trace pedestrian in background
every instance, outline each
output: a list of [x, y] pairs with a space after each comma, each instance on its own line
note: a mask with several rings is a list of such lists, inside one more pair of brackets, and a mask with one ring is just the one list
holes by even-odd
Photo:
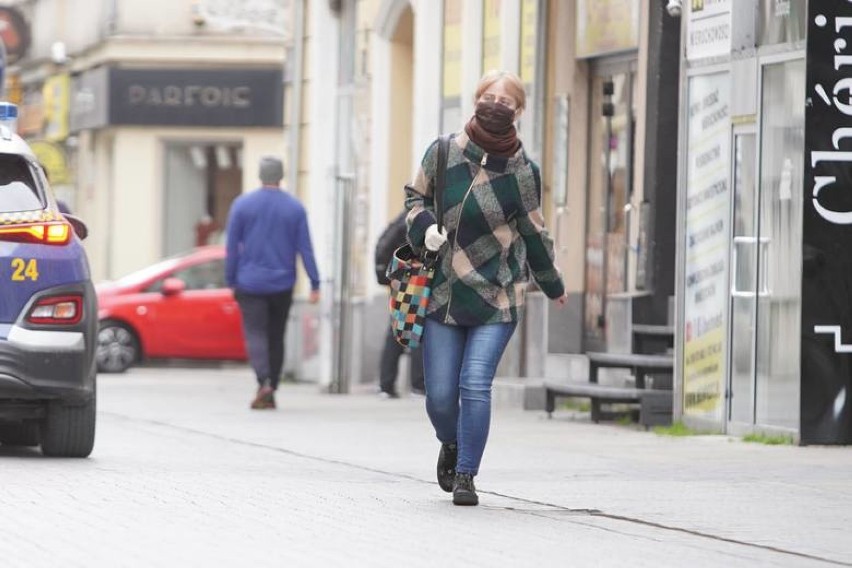
[[241, 312], [248, 357], [257, 379], [258, 389], [250, 408], [267, 409], [276, 407], [274, 394], [279, 384], [284, 360], [284, 337], [297, 274], [296, 257], [300, 256], [311, 283], [310, 304], [319, 302], [319, 276], [312, 247], [306, 212], [299, 200], [279, 186], [284, 173], [281, 160], [267, 155], [260, 160], [259, 167], [260, 188], [240, 196], [232, 204], [227, 225], [226, 282], [233, 289]]
[[[406, 242], [406, 227], [405, 218], [408, 211], [403, 211], [388, 225], [378, 239], [375, 251], [375, 270], [378, 283], [386, 286], [390, 284], [386, 275], [386, 271], [395, 250]], [[389, 323], [380, 359], [380, 394], [388, 398], [399, 398], [396, 383], [400, 358], [405, 351], [405, 347], [397, 343]], [[410, 370], [409, 374], [412, 392], [420, 395], [425, 394], [422, 346], [410, 351]]]
[[546, 296], [563, 305], [566, 299], [562, 277], [554, 262], [553, 242], [545, 230], [541, 206], [541, 181], [539, 168], [525, 153], [514, 124], [524, 110], [526, 95], [519, 77], [508, 72], [490, 72], [482, 77], [475, 92], [475, 114], [461, 131], [451, 136], [443, 201], [445, 231], [438, 231], [433, 200], [438, 140], [429, 145], [412, 186], [406, 186], [408, 238], [414, 248], [439, 252], [439, 259], [427, 313], [424, 336], [424, 353], [427, 412], [441, 444], [437, 467], [438, 483], [443, 490], [453, 493], [454, 505], [478, 505], [474, 479], [479, 470], [490, 427], [492, 381], [501, 357], [523, 313], [525, 295], [530, 273]]

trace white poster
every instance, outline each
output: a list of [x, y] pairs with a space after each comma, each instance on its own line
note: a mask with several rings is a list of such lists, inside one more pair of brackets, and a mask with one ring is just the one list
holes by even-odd
[[732, 15], [731, 6], [732, 0], [693, 0], [685, 3], [689, 6], [687, 25], [687, 59], [691, 60], [728, 54], [731, 48], [732, 36]]
[[730, 190], [729, 185], [730, 151], [730, 81], [727, 73], [691, 77], [689, 82], [688, 155], [686, 199], [684, 322], [683, 374], [684, 378], [684, 413], [721, 422], [723, 417], [727, 326], [729, 251]]

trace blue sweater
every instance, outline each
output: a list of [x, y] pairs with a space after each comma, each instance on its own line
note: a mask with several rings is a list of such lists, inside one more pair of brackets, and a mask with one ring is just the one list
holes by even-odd
[[311, 282], [311, 289], [319, 290], [319, 276], [312, 247], [305, 209], [296, 198], [278, 188], [263, 187], [237, 197], [230, 210], [227, 231], [226, 281], [229, 287], [242, 292], [257, 294], [270, 294], [293, 289], [296, 279], [296, 254], [300, 255]]

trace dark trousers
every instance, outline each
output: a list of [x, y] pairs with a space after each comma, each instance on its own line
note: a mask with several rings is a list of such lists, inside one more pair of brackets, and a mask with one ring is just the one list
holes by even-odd
[[[396, 381], [400, 357], [405, 351], [404, 347], [397, 343], [389, 326], [388, 327], [385, 343], [382, 350], [380, 364], [380, 387], [383, 392], [396, 393]], [[424, 391], [424, 374], [422, 346], [411, 352], [410, 357], [411, 366], [410, 371], [411, 388], [420, 391]]]
[[284, 341], [288, 317], [292, 301], [292, 290], [272, 294], [251, 294], [238, 291], [235, 296], [241, 310], [244, 335], [249, 361], [256, 374], [258, 382], [262, 386], [267, 380], [273, 388], [277, 389], [280, 380], [284, 358]]

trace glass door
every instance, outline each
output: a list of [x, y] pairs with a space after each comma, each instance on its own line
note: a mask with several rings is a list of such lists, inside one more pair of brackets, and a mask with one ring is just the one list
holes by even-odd
[[737, 127], [733, 132], [733, 189], [730, 298], [730, 368], [728, 384], [728, 422], [735, 425], [798, 429], [799, 414], [801, 265], [803, 181], [805, 65], [803, 58], [787, 56], [764, 60], [760, 66], [761, 110], [759, 138], [752, 126]]

